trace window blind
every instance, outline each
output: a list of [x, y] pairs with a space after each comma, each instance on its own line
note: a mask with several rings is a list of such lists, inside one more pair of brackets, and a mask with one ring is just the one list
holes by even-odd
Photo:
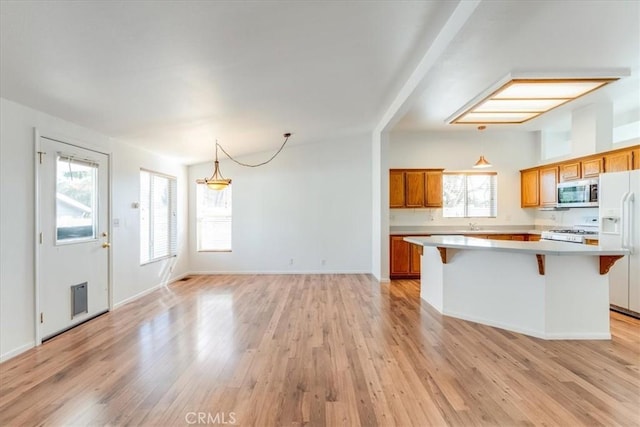
[[484, 172], [480, 173], [470, 172], [449, 173], [445, 172], [443, 175], [443, 217], [497, 217], [497, 174], [494, 172]]
[[140, 176], [140, 257], [142, 264], [171, 256], [177, 255], [177, 180], [173, 177], [141, 169]]

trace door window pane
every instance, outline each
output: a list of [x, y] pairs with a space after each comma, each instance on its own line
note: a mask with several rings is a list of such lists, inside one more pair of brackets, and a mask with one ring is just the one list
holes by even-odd
[[56, 243], [70, 243], [96, 239], [97, 227], [97, 201], [98, 165], [88, 161], [75, 159], [59, 155], [56, 164]]

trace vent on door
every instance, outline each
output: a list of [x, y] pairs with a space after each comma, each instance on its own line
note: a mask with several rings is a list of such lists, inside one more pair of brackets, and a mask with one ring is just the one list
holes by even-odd
[[71, 286], [72, 311], [71, 316], [72, 318], [80, 314], [88, 313], [88, 303], [87, 282], [84, 282], [77, 285]]

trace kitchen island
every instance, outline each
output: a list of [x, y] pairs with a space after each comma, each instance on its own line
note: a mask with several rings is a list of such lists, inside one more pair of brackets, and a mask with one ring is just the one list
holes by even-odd
[[609, 268], [619, 259], [629, 253], [624, 249], [602, 249], [596, 246], [551, 241], [527, 242], [487, 240], [460, 236], [433, 236], [429, 237], [409, 236], [405, 240], [422, 248], [421, 265], [421, 298], [443, 314], [545, 339], [610, 339], [609, 316]]

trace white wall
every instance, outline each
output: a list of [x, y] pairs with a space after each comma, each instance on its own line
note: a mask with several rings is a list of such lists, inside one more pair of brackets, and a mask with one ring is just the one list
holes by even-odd
[[[371, 209], [372, 205], [371, 182], [371, 134], [361, 134], [353, 137], [323, 141], [315, 144], [287, 146], [273, 162], [258, 168], [241, 167], [225, 158], [220, 158], [220, 166], [224, 176], [233, 180], [232, 189], [233, 222], [232, 229], [232, 253], [196, 252], [196, 220], [195, 179], [211, 176], [213, 168], [212, 161], [189, 167], [189, 203], [190, 229], [189, 250], [192, 272], [272, 273], [371, 272]], [[241, 162], [258, 163], [268, 158], [272, 152], [241, 157]]]
[[[176, 277], [187, 272], [187, 258], [184, 250], [187, 241], [186, 228], [185, 167], [173, 162], [110, 140], [107, 136], [7, 100], [0, 98], [0, 226], [0, 359], [6, 359], [35, 345], [34, 280], [34, 242], [35, 238], [34, 223], [35, 210], [34, 199], [34, 127], [38, 128], [42, 135], [53, 135], [75, 142], [82, 142], [93, 148], [112, 153], [113, 181], [113, 216], [121, 219], [121, 227], [113, 229], [112, 243], [114, 303], [119, 303], [138, 293], [146, 291], [167, 279], [168, 264], [175, 263], [172, 275]], [[130, 203], [137, 200], [139, 180], [138, 173], [140, 166], [178, 176], [179, 188], [183, 190], [178, 200], [180, 221], [178, 235], [182, 255], [176, 259], [141, 267], [138, 260], [139, 236], [137, 229], [137, 213], [130, 210]]]
[[539, 159], [538, 136], [532, 132], [494, 131], [485, 130], [481, 135], [477, 132], [395, 132], [391, 134], [389, 153], [389, 168], [443, 168], [447, 171], [455, 171], [470, 170], [481, 154], [491, 162], [493, 166], [490, 170], [498, 173], [498, 218], [442, 218], [442, 209], [390, 209], [390, 225], [449, 226], [467, 225], [471, 221], [483, 226], [500, 225], [533, 225], [535, 213], [530, 209], [521, 209], [520, 204], [520, 170], [536, 165]]

